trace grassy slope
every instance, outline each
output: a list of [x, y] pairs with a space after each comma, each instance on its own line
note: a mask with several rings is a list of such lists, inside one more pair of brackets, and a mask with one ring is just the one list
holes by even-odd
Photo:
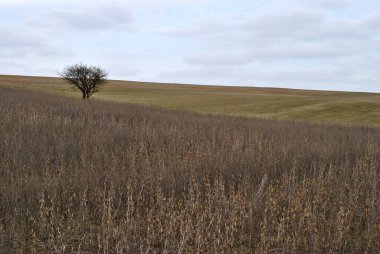
[[[315, 122], [361, 124], [380, 126], [380, 94], [372, 93], [362, 93], [319, 91], [285, 89], [263, 88], [226, 87], [220, 86], [204, 86], [165, 84], [121, 81], [110, 81], [101, 92], [95, 95], [96, 99], [119, 102], [136, 103], [177, 110], [194, 111], [203, 113], [222, 114], [294, 120], [306, 120]], [[0, 76], [0, 86], [29, 89], [80, 98], [80, 94], [57, 78], [10, 76]]]

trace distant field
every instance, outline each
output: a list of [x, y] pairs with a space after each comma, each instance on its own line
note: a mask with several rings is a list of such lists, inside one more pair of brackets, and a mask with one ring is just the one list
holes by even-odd
[[[101, 92], [93, 96], [94, 99], [128, 103], [134, 103], [170, 109], [215, 114], [294, 120], [305, 120], [315, 122], [373, 125], [380, 126], [380, 93], [361, 93], [320, 91], [285, 89], [267, 88], [257, 88], [185, 85], [119, 81], [110, 81]], [[80, 98], [80, 94], [57, 78], [13, 76], [0, 76], [0, 86], [27, 89]]]

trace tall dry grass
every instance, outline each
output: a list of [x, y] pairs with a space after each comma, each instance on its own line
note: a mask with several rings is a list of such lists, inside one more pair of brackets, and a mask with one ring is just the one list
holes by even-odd
[[26, 92], [0, 89], [0, 253], [270, 253], [378, 253], [380, 249], [380, 181], [380, 130], [363, 127], [330, 126], [265, 120], [208, 116], [150, 109], [136, 106], [96, 102], [84, 102]]

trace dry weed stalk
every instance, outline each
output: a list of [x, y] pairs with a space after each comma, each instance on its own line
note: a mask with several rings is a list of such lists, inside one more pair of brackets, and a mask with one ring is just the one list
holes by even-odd
[[0, 232], [0, 253], [270, 253], [378, 253], [380, 249], [380, 185], [380, 130], [362, 127], [329, 126], [253, 119], [207, 116], [145, 108], [137, 106], [95, 102], [84, 102], [26, 92], [0, 89]]

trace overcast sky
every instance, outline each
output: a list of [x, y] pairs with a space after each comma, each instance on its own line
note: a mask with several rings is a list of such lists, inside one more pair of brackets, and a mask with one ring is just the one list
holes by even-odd
[[354, 91], [380, 91], [380, 0], [162, 0], [56, 0], [0, 0], [0, 74], [11, 74], [45, 76], [55, 76], [64, 66], [79, 62], [102, 66], [109, 72], [112, 79], [249, 86], [261, 86]]

